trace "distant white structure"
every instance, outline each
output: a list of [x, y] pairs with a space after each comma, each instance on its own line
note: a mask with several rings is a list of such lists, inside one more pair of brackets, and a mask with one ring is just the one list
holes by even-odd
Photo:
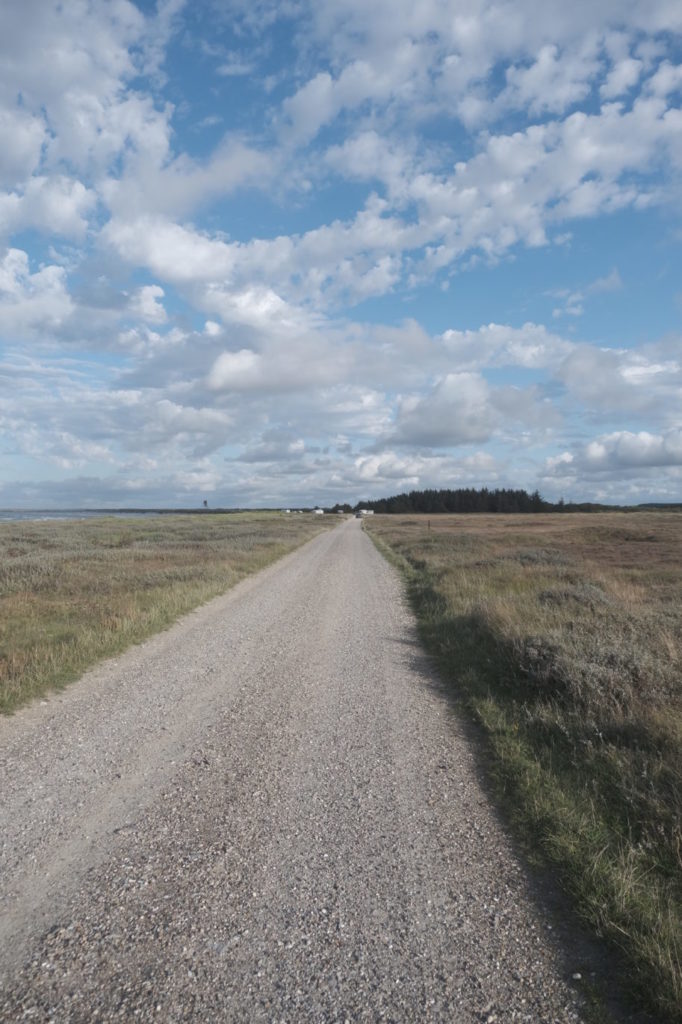
[[358, 509], [358, 514], [362, 516], [372, 515], [374, 514], [374, 510], [366, 509]]
[[324, 510], [320, 508], [314, 508], [313, 513], [317, 515], [322, 515], [324, 514]]

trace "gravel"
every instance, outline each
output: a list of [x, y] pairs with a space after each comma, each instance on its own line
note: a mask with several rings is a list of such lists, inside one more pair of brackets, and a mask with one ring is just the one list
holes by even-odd
[[100, 665], [66, 691], [0, 722], [0, 909], [0, 1019], [69, 1022], [136, 1020], [261, 1022], [428, 1021], [565, 1023], [583, 1021], [576, 981], [585, 967], [562, 941], [560, 925], [540, 903], [484, 792], [474, 751], [417, 642], [396, 572], [378, 555], [358, 521], [350, 520], [119, 658]]

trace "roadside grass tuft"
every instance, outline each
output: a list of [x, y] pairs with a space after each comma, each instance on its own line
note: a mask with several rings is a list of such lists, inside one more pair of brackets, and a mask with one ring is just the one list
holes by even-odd
[[667, 1022], [682, 1022], [682, 544], [682, 515], [659, 513], [552, 516], [445, 516], [434, 518], [373, 517], [364, 529], [403, 571], [425, 646], [483, 731], [494, 785], [518, 836], [530, 853], [555, 867], [581, 918], [622, 951], [628, 967], [627, 985], [637, 1000]]
[[71, 682], [96, 661], [116, 653], [162, 629], [193, 608], [224, 592], [245, 576], [260, 569], [336, 522], [332, 517], [284, 516], [273, 513], [242, 513], [223, 515], [209, 514], [148, 516], [122, 521], [114, 517], [68, 521], [29, 521], [0, 524], [0, 712], [8, 713], [36, 697]]

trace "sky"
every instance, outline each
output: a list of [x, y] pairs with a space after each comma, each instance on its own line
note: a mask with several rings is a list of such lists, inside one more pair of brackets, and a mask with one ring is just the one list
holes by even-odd
[[682, 500], [682, 4], [675, 0], [160, 0], [0, 1], [0, 507], [246, 507], [349, 503], [429, 487], [521, 487], [550, 499], [628, 503]]

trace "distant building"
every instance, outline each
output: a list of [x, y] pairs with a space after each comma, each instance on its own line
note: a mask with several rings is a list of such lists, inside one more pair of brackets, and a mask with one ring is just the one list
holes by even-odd
[[320, 508], [314, 508], [313, 513], [317, 515], [322, 515], [324, 514], [324, 510]]

